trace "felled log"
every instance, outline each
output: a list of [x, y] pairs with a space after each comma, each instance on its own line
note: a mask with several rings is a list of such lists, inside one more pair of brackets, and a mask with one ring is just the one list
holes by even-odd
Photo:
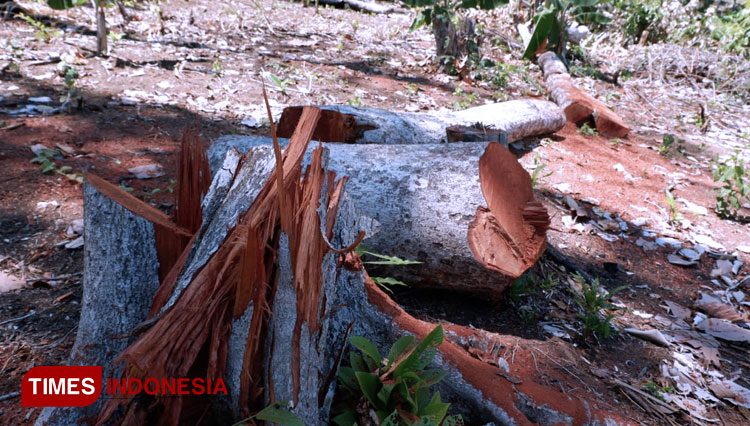
[[311, 1], [310, 3], [314, 3], [322, 5], [338, 7], [339, 8], [347, 7], [353, 10], [369, 13], [378, 14], [386, 14], [395, 12], [397, 8], [393, 6], [388, 6], [377, 3], [373, 1], [353, 0], [317, 0], [316, 2]]
[[[377, 224], [357, 210], [355, 202], [346, 195], [345, 182], [326, 169], [326, 148], [315, 149], [303, 174], [301, 163], [319, 112], [309, 107], [303, 114], [300, 126], [285, 151], [265, 146], [252, 148], [243, 158], [229, 151], [202, 204], [204, 219], [172, 270], [178, 270], [178, 280], [171, 282], [172, 271], [160, 284], [170, 298], [154, 297], [150, 315], [142, 302], [139, 310], [120, 310], [118, 323], [132, 326], [114, 328], [89, 320], [93, 314], [111, 309], [113, 291], [135, 294], [151, 289], [143, 299], [153, 294], [154, 280], [158, 274], [154, 259], [155, 239], [148, 234], [153, 218], [143, 220], [124, 214], [144, 206], [126, 198], [111, 199], [87, 180], [87, 217], [91, 234], [107, 241], [141, 239], [153, 249], [144, 251], [141, 245], [116, 245], [117, 250], [100, 250], [109, 247], [93, 246], [86, 256], [97, 258], [113, 272], [130, 272], [134, 266], [151, 281], [133, 280], [127, 289], [120, 286], [129, 275], [120, 274], [94, 284], [93, 277], [85, 277], [84, 286], [103, 285], [106, 289], [83, 288], [86, 294], [99, 294], [83, 306], [79, 337], [103, 326], [97, 345], [103, 349], [87, 360], [129, 378], [170, 377], [226, 378], [230, 394], [193, 399], [145, 395], [106, 400], [96, 419], [78, 417], [62, 409], [39, 424], [70, 424], [95, 420], [99, 425], [114, 421], [124, 425], [230, 423], [275, 401], [286, 401], [305, 424], [329, 424], [331, 401], [336, 389], [336, 376], [348, 336], [359, 335], [370, 339], [382, 352], [406, 333], [422, 338], [435, 326], [409, 316], [371, 281], [353, 249], [365, 234], [372, 233]], [[447, 376], [439, 386], [441, 393], [470, 424], [530, 425], [535, 424], [621, 424], [619, 417], [599, 411], [593, 404], [528, 380], [511, 382], [500, 370], [469, 355], [463, 348], [447, 340], [440, 346], [433, 367], [446, 370]], [[122, 330], [132, 338], [122, 353]], [[131, 327], [148, 316], [152, 319], [147, 327]], [[115, 209], [99, 210], [102, 204], [112, 203]], [[103, 272], [86, 268], [86, 275]]]
[[[323, 111], [323, 115], [313, 135], [314, 139], [326, 142], [340, 142], [370, 144], [434, 144], [447, 142], [446, 129], [452, 126], [468, 126], [503, 132], [507, 135], [507, 142], [511, 143], [530, 136], [553, 133], [562, 128], [565, 123], [565, 116], [555, 104], [547, 101], [535, 99], [523, 99], [479, 106], [456, 112], [415, 113], [390, 111], [373, 108], [345, 106], [319, 106]], [[290, 136], [299, 118], [302, 106], [286, 107], [278, 124], [278, 136], [286, 138]]]
[[603, 103], [575, 86], [565, 66], [555, 53], [550, 51], [540, 55], [537, 61], [545, 76], [547, 89], [551, 97], [563, 110], [568, 121], [576, 123], [593, 118], [596, 127], [600, 134], [611, 137], [625, 137], [629, 132], [629, 128], [622, 119]]
[[[331, 143], [324, 145], [329, 151], [329, 169], [339, 174], [348, 176], [347, 192], [361, 211], [381, 223], [382, 230], [364, 242], [373, 252], [420, 261], [423, 265], [394, 268], [371, 268], [374, 274], [387, 274], [411, 285], [445, 288], [498, 298], [509, 284], [533, 264], [545, 250], [545, 234], [548, 218], [545, 210], [534, 198], [529, 175], [508, 150], [497, 144], [486, 143], [407, 145], [356, 145]], [[232, 147], [244, 152], [255, 146], [270, 146], [273, 142], [267, 138], [235, 136], [225, 136], [215, 141], [208, 153], [213, 168], [217, 167], [219, 159]]]

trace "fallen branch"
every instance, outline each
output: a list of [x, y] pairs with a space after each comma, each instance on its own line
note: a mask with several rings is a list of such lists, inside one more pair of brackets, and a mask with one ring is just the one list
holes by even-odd
[[545, 52], [539, 56], [537, 61], [545, 76], [547, 89], [551, 97], [563, 110], [568, 121], [576, 123], [593, 118], [596, 127], [601, 135], [613, 137], [625, 137], [629, 132], [629, 128], [622, 119], [604, 104], [575, 86], [567, 69], [554, 52]]
[[[372, 108], [343, 106], [320, 106], [323, 111], [321, 119], [313, 135], [314, 139], [326, 142], [343, 142], [363, 144], [434, 144], [446, 142], [446, 129], [452, 126], [469, 126], [480, 129], [505, 132], [508, 144], [530, 136], [553, 133], [562, 128], [566, 122], [564, 115], [554, 103], [536, 99], [523, 99], [480, 106], [456, 112], [420, 113], [396, 112]], [[278, 133], [280, 137], [289, 137], [297, 122], [302, 107], [286, 107], [280, 119]]]

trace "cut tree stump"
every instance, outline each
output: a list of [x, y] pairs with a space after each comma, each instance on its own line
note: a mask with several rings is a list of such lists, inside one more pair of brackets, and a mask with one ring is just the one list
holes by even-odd
[[[508, 144], [530, 136], [554, 133], [565, 125], [566, 119], [559, 107], [552, 102], [536, 99], [523, 99], [479, 106], [456, 112], [415, 113], [390, 111], [372, 108], [345, 106], [320, 106], [323, 115], [313, 135], [313, 139], [325, 142], [342, 142], [364, 144], [434, 144], [447, 142], [446, 129], [452, 126], [466, 126], [505, 133]], [[299, 118], [302, 106], [285, 107], [278, 125], [278, 136], [288, 138], [291, 134]]]
[[603, 103], [575, 86], [567, 69], [554, 52], [549, 51], [540, 55], [537, 61], [545, 76], [547, 89], [551, 97], [563, 110], [568, 121], [576, 123], [592, 119], [599, 133], [605, 136], [614, 137], [624, 137], [628, 135], [629, 128], [622, 119]]
[[[530, 178], [514, 156], [498, 144], [479, 143], [412, 145], [357, 145], [325, 143], [330, 157], [328, 167], [337, 174], [348, 176], [347, 192], [361, 211], [381, 223], [382, 229], [364, 242], [372, 252], [419, 261], [424, 264], [397, 268], [373, 267], [369, 271], [377, 275], [394, 277], [410, 285], [444, 288], [483, 295], [497, 299], [511, 282], [536, 262], [545, 249], [545, 228], [548, 218], [542, 206], [540, 227], [535, 227], [532, 214], [524, 214], [525, 209], [535, 203]], [[233, 136], [219, 137], [208, 151], [213, 170], [226, 152], [236, 148], [242, 153], [255, 146], [271, 146], [270, 138]], [[484, 180], [480, 170], [483, 154], [488, 166]], [[488, 198], [493, 198], [487, 211]]]
[[[165, 395], [109, 398], [90, 410], [49, 409], [37, 420], [37, 425], [70, 425], [83, 423], [135, 425], [229, 424], [275, 401], [286, 401], [304, 424], [329, 424], [339, 365], [348, 348], [345, 341], [355, 334], [371, 340], [382, 353], [399, 337], [408, 333], [422, 339], [435, 325], [412, 318], [390, 299], [368, 276], [354, 248], [379, 225], [357, 209], [356, 200], [347, 194], [345, 179], [328, 169], [335, 157], [323, 146], [308, 154], [308, 167], [303, 171], [302, 163], [321, 110], [305, 107], [299, 124], [283, 154], [277, 146], [256, 146], [242, 156], [230, 150], [213, 179], [200, 210], [192, 211], [204, 218], [166, 277], [158, 284], [160, 251], [175, 248], [158, 244], [155, 227], [171, 225], [150, 214], [144, 203], [119, 193], [97, 190], [101, 183], [90, 175], [85, 183], [87, 239], [84, 297], [76, 349], [96, 349], [84, 353], [86, 364], [103, 366], [107, 377], [144, 379], [148, 377], [225, 379], [230, 394], [190, 398]], [[518, 381], [499, 369], [472, 356], [460, 345], [447, 340], [440, 346], [432, 367], [446, 370], [447, 376], [438, 386], [444, 399], [453, 403], [452, 410], [462, 414], [468, 424], [530, 425], [537, 424], [624, 425], [621, 418], [596, 408], [596, 404], [525, 379]], [[502, 174], [505, 151], [498, 143], [489, 144], [479, 160], [480, 173]], [[446, 325], [454, 340], [473, 332], [466, 328]], [[504, 195], [501, 188], [484, 188], [489, 197]], [[75, 351], [70, 363], [79, 361]]]

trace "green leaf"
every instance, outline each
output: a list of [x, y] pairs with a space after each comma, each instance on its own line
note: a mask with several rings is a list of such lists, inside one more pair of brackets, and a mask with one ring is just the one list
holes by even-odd
[[383, 287], [387, 285], [391, 285], [408, 286], [407, 284], [394, 278], [390, 277], [371, 277], [374, 282], [378, 285], [382, 287]]
[[422, 262], [410, 260], [406, 260], [393, 256], [384, 255], [367, 251], [363, 251], [362, 254], [366, 254], [385, 260], [381, 261], [367, 261], [362, 263], [368, 264], [391, 265], [406, 265], [421, 264]]
[[341, 367], [339, 371], [339, 379], [342, 384], [352, 391], [355, 391], [357, 388], [357, 381], [355, 375], [355, 370], [350, 367]]
[[256, 414], [255, 418], [274, 423], [283, 426], [304, 426], [303, 422], [293, 413], [282, 407], [282, 404], [272, 404], [262, 410]]
[[374, 374], [358, 371], [355, 374], [363, 394], [374, 407], [379, 409], [385, 404], [379, 399], [378, 394], [382, 385], [379, 378]]
[[572, 0], [572, 2], [575, 6], [580, 7], [590, 7], [595, 5], [599, 3], [601, 0]]
[[356, 371], [370, 372], [371, 370], [366, 362], [362, 356], [354, 352], [350, 352], [350, 363], [353, 369]]
[[370, 357], [378, 366], [382, 364], [382, 359], [375, 345], [365, 338], [360, 336], [355, 336], [350, 338], [349, 342], [358, 349], [364, 354]]
[[[386, 385], [384, 384], [378, 394], [379, 399], [385, 403], [387, 405], [391, 396], [391, 394], [395, 385], [391, 384], [390, 385]], [[392, 407], [388, 407], [386, 408], [390, 408]]]
[[401, 422], [400, 424], [399, 419], [398, 411], [394, 410], [391, 414], [386, 417], [380, 422], [380, 426], [401, 426]]
[[436, 392], [429, 404], [423, 409], [419, 410], [418, 416], [421, 418], [428, 417], [430, 421], [436, 424], [440, 424], [446, 415], [450, 404], [442, 402], [440, 397], [440, 393]]
[[406, 6], [413, 7], [421, 7], [434, 5], [439, 0], [401, 0]]
[[350, 409], [338, 415], [332, 419], [333, 423], [339, 426], [356, 426], [356, 412]]
[[412, 32], [417, 29], [423, 26], [431, 24], [432, 20], [432, 8], [424, 8], [417, 16], [410, 27], [408, 32]]
[[508, 3], [508, 0], [475, 0], [479, 9], [487, 10], [491, 10], [499, 7]]
[[411, 335], [405, 335], [396, 341], [391, 348], [388, 355], [386, 368], [389, 369], [396, 360], [404, 353], [414, 345], [415, 337]]
[[77, 4], [75, 0], [47, 0], [47, 3], [50, 8], [57, 10], [63, 10], [71, 8], [76, 6]]
[[523, 55], [523, 59], [530, 59], [538, 49], [542, 46], [544, 42], [550, 35], [552, 31], [557, 25], [557, 18], [554, 9], [545, 9], [536, 16], [536, 24], [530, 40]]
[[433, 369], [429, 370], [425, 370], [421, 375], [421, 379], [423, 380], [425, 386], [431, 386], [439, 382], [444, 378], [447, 373], [446, 371], [438, 369]]
[[398, 377], [407, 372], [418, 368], [418, 366], [429, 363], [434, 355], [434, 350], [431, 354], [427, 354], [429, 348], [435, 348], [442, 343], [443, 337], [443, 331], [442, 326], [438, 325], [419, 343], [413, 352], [394, 369], [394, 377]]

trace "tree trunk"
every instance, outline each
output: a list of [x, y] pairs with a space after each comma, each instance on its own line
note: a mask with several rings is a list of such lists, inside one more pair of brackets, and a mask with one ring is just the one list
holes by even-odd
[[[498, 298], [509, 284], [535, 262], [545, 249], [544, 237], [537, 237], [533, 227], [523, 216], [523, 210], [533, 197], [529, 176], [511, 154], [508, 162], [498, 166], [505, 177], [492, 179], [496, 187], [521, 179], [506, 192], [503, 206], [492, 210], [511, 237], [510, 247], [497, 254], [499, 267], [489, 269], [477, 259], [467, 237], [476, 219], [478, 209], [487, 205], [488, 182], [482, 183], [480, 177], [480, 160], [489, 143], [475, 143], [424, 145], [371, 145], [325, 144], [330, 156], [329, 169], [340, 175], [348, 175], [347, 192], [364, 214], [378, 221], [383, 226], [378, 233], [364, 241], [372, 252], [420, 261], [422, 265], [396, 267], [367, 267], [376, 276], [392, 276], [410, 285], [452, 289]], [[221, 157], [233, 147], [245, 152], [253, 147], [272, 145], [271, 139], [258, 137], [226, 136], [217, 140], [209, 150], [209, 158], [215, 170]], [[511, 193], [524, 194], [520, 199], [514, 199]]]
[[[353, 249], [365, 235], [371, 235], [378, 224], [357, 210], [354, 199], [346, 194], [344, 182], [329, 171], [326, 148], [315, 149], [303, 174], [301, 164], [320, 111], [307, 107], [285, 152], [266, 146], [257, 146], [241, 157], [231, 150], [216, 173], [203, 205], [204, 221], [154, 295], [159, 268], [154, 259], [163, 257], [159, 234], [166, 228], [181, 232], [142, 203], [89, 175], [86, 190], [87, 243], [83, 309], [76, 348], [82, 349], [87, 363], [105, 366], [105, 376], [136, 378], [157, 377], [225, 378], [230, 394], [192, 398], [166, 395], [112, 398], [90, 410], [96, 420], [76, 410], [56, 409], [40, 418], [38, 424], [71, 425], [94, 420], [103, 425], [116, 420], [124, 425], [155, 424], [228, 424], [274, 401], [286, 401], [304, 424], [329, 424], [339, 365], [347, 350], [346, 341], [350, 335], [364, 336], [384, 352], [398, 337], [410, 333], [421, 339], [436, 325], [411, 318], [372, 282]], [[528, 380], [518, 380], [469, 354], [461, 342], [469, 337], [485, 348], [494, 344], [490, 334], [471, 337], [476, 331], [446, 324], [449, 339], [440, 346], [432, 367], [445, 370], [448, 376], [438, 385], [441, 393], [470, 424], [530, 425], [535, 424], [621, 424], [621, 419], [594, 409], [593, 404]], [[495, 142], [479, 160], [480, 179], [512, 165], [501, 146]], [[495, 198], [504, 188], [483, 185], [491, 212], [505, 197]], [[133, 211], [142, 213], [149, 221], [132, 216]], [[122, 336], [137, 336], [127, 342]]]
[[[565, 116], [557, 105], [551, 102], [537, 99], [523, 99], [479, 106], [456, 112], [411, 113], [407, 112], [396, 112], [372, 108], [344, 106], [319, 106], [323, 111], [321, 119], [313, 135], [314, 139], [326, 142], [341, 142], [371, 144], [434, 144], [447, 142], [446, 129], [452, 126], [468, 126], [506, 133], [507, 142], [511, 143], [527, 137], [557, 132], [566, 122]], [[278, 124], [278, 136], [283, 137], [290, 137], [299, 118], [302, 107], [286, 107]]]
[[611, 137], [625, 137], [629, 133], [629, 129], [622, 119], [603, 103], [575, 86], [565, 66], [554, 52], [547, 52], [539, 56], [538, 63], [545, 75], [547, 88], [553, 101], [562, 108], [568, 121], [576, 123], [587, 120], [593, 119], [596, 127], [600, 134]]
[[459, 16], [458, 25], [458, 29], [449, 16], [443, 15], [433, 16], [432, 23], [433, 34], [435, 39], [438, 63], [447, 71], [452, 72], [456, 72], [460, 71], [455, 67], [456, 62], [466, 57], [472, 53], [478, 53], [478, 49], [476, 29], [476, 23], [473, 18], [465, 16]]
[[97, 29], [97, 47], [96, 52], [97, 56], [104, 56], [108, 53], [107, 44], [107, 38], [108, 32], [107, 32], [105, 12], [106, 8], [106, 0], [94, 0], [95, 4], [95, 8]]
[[[80, 319], [75, 343], [67, 365], [103, 365], [103, 377], [118, 377], [123, 368], [113, 365], [113, 359], [135, 339], [125, 338], [141, 321], [145, 320], [159, 284], [159, 263], [154, 261], [157, 257], [155, 225], [130, 211], [98, 191], [91, 185], [86, 183], [83, 190], [84, 200], [84, 240], [84, 277]], [[85, 407], [45, 408], [37, 421], [37, 425], [55, 425], [78, 426], [77, 419], [95, 417], [103, 405], [100, 398], [95, 404]]]

